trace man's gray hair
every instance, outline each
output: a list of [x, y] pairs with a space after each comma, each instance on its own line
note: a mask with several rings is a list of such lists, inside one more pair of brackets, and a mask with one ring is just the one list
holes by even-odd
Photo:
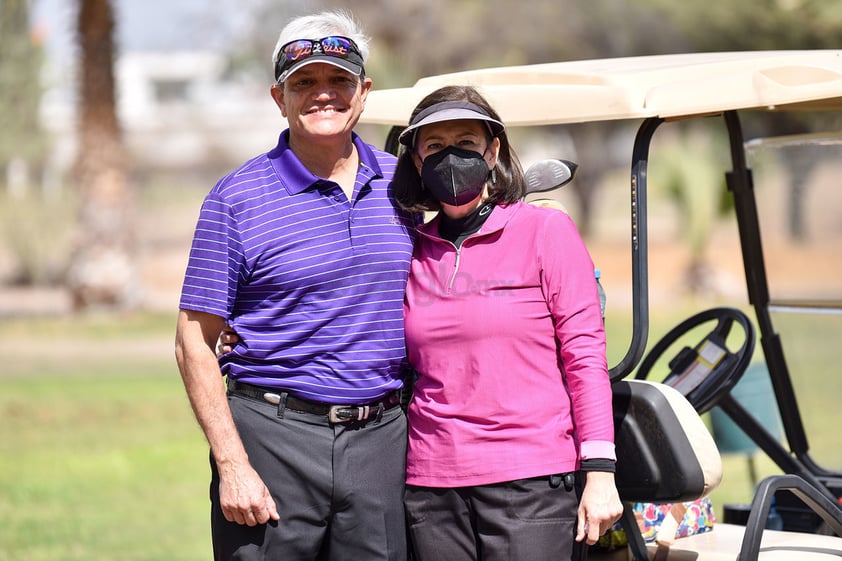
[[297, 39], [319, 39], [333, 35], [338, 35], [350, 38], [356, 43], [364, 62], [368, 60], [370, 38], [364, 33], [360, 25], [348, 11], [343, 10], [327, 11], [316, 14], [297, 17], [291, 20], [281, 31], [272, 56], [273, 67], [277, 62], [279, 53], [282, 46]]

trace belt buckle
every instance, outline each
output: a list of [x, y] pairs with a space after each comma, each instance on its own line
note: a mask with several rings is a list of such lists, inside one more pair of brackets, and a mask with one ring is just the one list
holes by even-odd
[[368, 419], [371, 409], [370, 405], [358, 406], [351, 406], [335, 405], [330, 407], [328, 414], [328, 418], [331, 423], [339, 424], [354, 421], [362, 421]]
[[279, 405], [281, 401], [281, 395], [275, 393], [267, 392], [262, 394], [262, 398], [267, 402], [274, 405]]

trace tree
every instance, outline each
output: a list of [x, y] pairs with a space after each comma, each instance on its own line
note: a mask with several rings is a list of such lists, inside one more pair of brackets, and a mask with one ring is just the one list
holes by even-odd
[[[37, 36], [29, 35], [28, 10], [28, 0], [0, 0], [0, 169], [4, 177], [11, 175], [8, 171], [9, 166], [21, 167], [26, 171], [44, 158], [45, 141], [38, 122], [38, 106], [41, 92], [39, 74], [41, 67], [42, 55]], [[16, 186], [9, 185], [10, 190]]]
[[75, 309], [96, 307], [125, 307], [134, 303], [136, 296], [137, 277], [133, 254], [133, 230], [131, 216], [131, 195], [129, 184], [126, 153], [117, 116], [114, 70], [115, 51], [113, 10], [109, 0], [80, 0], [77, 22], [77, 36], [80, 47], [79, 103], [77, 128], [79, 147], [74, 173], [80, 196], [80, 220], [77, 244], [71, 262], [68, 281]]

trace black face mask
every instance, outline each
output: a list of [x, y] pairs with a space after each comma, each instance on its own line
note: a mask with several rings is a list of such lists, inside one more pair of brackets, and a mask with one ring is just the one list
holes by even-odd
[[426, 188], [430, 190], [433, 197], [441, 203], [457, 206], [465, 204], [473, 200], [480, 195], [490, 172], [483, 155], [473, 151], [461, 149], [454, 146], [448, 146], [447, 148], [429, 156], [422, 162], [421, 177]]

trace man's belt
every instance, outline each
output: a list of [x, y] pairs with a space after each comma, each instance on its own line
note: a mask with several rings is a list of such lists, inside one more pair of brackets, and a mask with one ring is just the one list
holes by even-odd
[[378, 417], [384, 411], [400, 404], [400, 391], [394, 391], [379, 401], [360, 405], [335, 405], [298, 398], [289, 394], [278, 388], [263, 387], [244, 383], [233, 380], [228, 380], [228, 393], [240, 395], [279, 406], [284, 400], [284, 409], [327, 417], [331, 423], [344, 423], [354, 421], [364, 421], [374, 416]]

